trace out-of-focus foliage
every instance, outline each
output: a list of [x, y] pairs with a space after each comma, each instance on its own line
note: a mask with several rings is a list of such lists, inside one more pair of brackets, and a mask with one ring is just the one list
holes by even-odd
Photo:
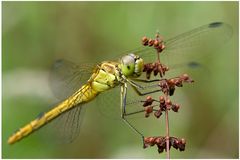
[[[233, 37], [228, 43], [215, 49], [218, 56], [204, 59], [204, 66], [208, 69], [195, 73], [195, 83], [181, 88], [175, 92], [179, 95], [178, 102], [184, 104], [178, 113], [170, 113], [170, 132], [171, 136], [183, 137], [187, 139], [186, 152], [171, 150], [171, 157], [176, 158], [238, 158], [239, 153], [238, 142], [238, 20], [238, 2], [233, 2], [2, 2], [2, 75], [3, 80], [2, 109], [2, 158], [164, 158], [165, 154], [158, 154], [156, 148], [142, 149], [142, 140], [122, 122], [103, 117], [99, 113], [97, 108], [93, 105], [87, 109], [79, 138], [71, 144], [55, 144], [44, 128], [23, 140], [11, 146], [7, 144], [7, 138], [17, 129], [34, 118], [39, 113], [45, 111], [56, 103], [48, 84], [48, 72], [55, 59], [64, 58], [78, 63], [87, 62], [97, 62], [119, 54], [123, 52], [140, 46], [140, 38], [145, 35], [153, 36], [158, 29], [164, 37], [171, 37], [201, 25], [216, 21], [223, 21], [233, 26]], [[144, 121], [140, 124], [146, 129], [147, 136], [165, 135], [164, 122], [163, 116], [161, 120]], [[105, 105], [111, 105], [107, 101]]]

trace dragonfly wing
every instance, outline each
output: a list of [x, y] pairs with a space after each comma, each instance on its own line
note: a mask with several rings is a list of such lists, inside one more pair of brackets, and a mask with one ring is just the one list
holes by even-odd
[[96, 100], [99, 112], [102, 116], [107, 118], [114, 119], [120, 119], [121, 115], [120, 108], [120, 88], [118, 87], [116, 87], [114, 88], [104, 92], [98, 96]]
[[[170, 67], [170, 68], [175, 65], [178, 64], [186, 63], [190, 61], [199, 61], [203, 58], [214, 57], [218, 55], [214, 55], [212, 51], [218, 49], [228, 41], [232, 36], [232, 27], [226, 23], [220, 22], [215, 22], [201, 26], [177, 36], [164, 41], [165, 49], [160, 54], [160, 58], [162, 62]], [[152, 47], [141, 47], [141, 48], [131, 52], [139, 55], [143, 58], [145, 62], [154, 62], [157, 58], [156, 50]]]
[[[94, 64], [86, 63], [79, 65], [67, 60], [61, 59], [56, 61], [52, 67], [50, 74], [49, 80], [51, 89], [54, 95], [60, 100], [66, 99], [67, 98], [78, 90], [82, 85], [86, 84], [92, 73], [94, 68]], [[50, 126], [48, 131], [52, 132], [57, 141], [63, 143], [71, 143], [79, 134], [86, 106], [89, 106], [89, 104], [79, 104], [70, 110], [62, 114], [51, 122]], [[81, 94], [84, 95], [84, 93]]]
[[231, 38], [232, 34], [232, 27], [229, 25], [225, 23], [221, 22], [215, 22], [213, 23], [207, 24], [189, 31], [179, 35], [173, 38], [168, 39], [166, 42], [166, 49], [169, 50], [173, 50], [183, 48], [190, 48], [194, 47], [209, 48], [215, 48], [220, 45], [225, 43]]
[[78, 65], [70, 61], [62, 59], [56, 61], [52, 67], [49, 78], [50, 83], [50, 87], [54, 95], [61, 100], [65, 99], [71, 95], [76, 91], [84, 84], [87, 82], [90, 77], [92, 73], [94, 68], [94, 64], [87, 63], [85, 64]]
[[[91, 105], [93, 103], [89, 102], [87, 103], [82, 103], [78, 104], [71, 109], [61, 114], [50, 122], [50, 125], [48, 125], [48, 130], [46, 131], [50, 132], [54, 140], [56, 137], [57, 142], [70, 143], [74, 140], [76, 139], [79, 134], [85, 111], [85, 109]], [[81, 99], [81, 97], [86, 97], [85, 92], [80, 92], [78, 98]], [[81, 90], [85, 90], [84, 88]], [[74, 103], [75, 105], [75, 102], [71, 102]], [[86, 87], [88, 87], [87, 84]], [[89, 94], [90, 90], [88, 93]]]
[[63, 115], [62, 115], [56, 119], [55, 124], [56, 122], [55, 127], [57, 134], [58, 132], [57, 137], [58, 135], [57, 139], [61, 140], [61, 142], [66, 143], [70, 143], [74, 141], [78, 136], [80, 132], [81, 126], [81, 125], [83, 121], [85, 110], [85, 106], [84, 106], [81, 104], [79, 105], [67, 112], [63, 113]]
[[[114, 88], [105, 92], [98, 96], [98, 98], [96, 99], [98, 106], [99, 111], [102, 116], [113, 120], [122, 120], [121, 115], [121, 108], [120, 103], [121, 105], [120, 98], [120, 87], [115, 87], [117, 88]], [[129, 84], [127, 91], [126, 110], [127, 113], [134, 113], [136, 112], [138, 114], [132, 114], [131, 116], [127, 116], [128, 119], [143, 118], [144, 118], [144, 111], [143, 113], [144, 108], [142, 105], [141, 100], [145, 99], [145, 97], [141, 96], [138, 95]]]

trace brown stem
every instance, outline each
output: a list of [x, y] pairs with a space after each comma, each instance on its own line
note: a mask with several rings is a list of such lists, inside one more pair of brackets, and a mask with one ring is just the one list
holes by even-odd
[[165, 114], [166, 129], [166, 145], [167, 159], [170, 159], [169, 142], [169, 122], [168, 113], [168, 109], [166, 109]]
[[160, 53], [157, 53], [158, 64], [159, 63], [160, 65]]

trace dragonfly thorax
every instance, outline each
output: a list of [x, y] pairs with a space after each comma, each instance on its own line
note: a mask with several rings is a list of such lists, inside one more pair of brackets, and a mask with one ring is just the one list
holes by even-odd
[[144, 66], [143, 59], [136, 55], [132, 53], [127, 55], [121, 58], [120, 66], [122, 74], [127, 77], [138, 77], [142, 74], [143, 66]]

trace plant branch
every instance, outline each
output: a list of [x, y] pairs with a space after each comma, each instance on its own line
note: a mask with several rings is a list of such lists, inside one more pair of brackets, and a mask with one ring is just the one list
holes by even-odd
[[169, 121], [168, 114], [168, 110], [167, 108], [165, 112], [165, 116], [166, 130], [166, 145], [167, 159], [170, 159], [169, 142]]

